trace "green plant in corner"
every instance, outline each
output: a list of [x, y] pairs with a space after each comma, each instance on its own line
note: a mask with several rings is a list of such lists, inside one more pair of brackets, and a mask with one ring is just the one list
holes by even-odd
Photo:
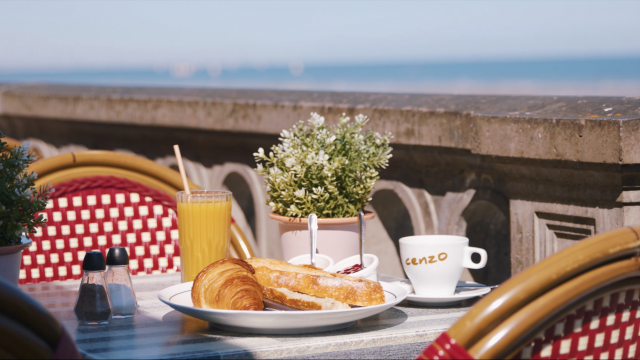
[[365, 115], [357, 115], [353, 121], [343, 113], [337, 125], [327, 126], [322, 116], [312, 113], [308, 121], [311, 127], [300, 121], [289, 130], [283, 130], [279, 139], [281, 143], [272, 147], [268, 156], [261, 147], [254, 155], [257, 163], [256, 173], [264, 177], [268, 198], [267, 203], [275, 214], [292, 217], [306, 217], [313, 212], [322, 218], [340, 218], [356, 216], [358, 211], [363, 210], [367, 202], [371, 200], [369, 196], [376, 182], [379, 178], [378, 168], [387, 168], [392, 149], [389, 145], [392, 134], [381, 135], [371, 130], [363, 132], [363, 128], [369, 120]]
[[21, 146], [11, 150], [3, 140], [4, 136], [0, 131], [0, 146], [1, 150], [0, 159], [0, 246], [6, 246], [20, 244], [22, 236], [28, 236], [34, 232], [36, 227], [47, 223], [42, 214], [36, 218], [36, 213], [45, 209], [48, 199], [48, 194], [54, 191], [48, 185], [36, 190], [34, 181], [38, 178], [34, 172], [29, 173], [26, 168], [38, 158], [30, 154], [28, 146]]

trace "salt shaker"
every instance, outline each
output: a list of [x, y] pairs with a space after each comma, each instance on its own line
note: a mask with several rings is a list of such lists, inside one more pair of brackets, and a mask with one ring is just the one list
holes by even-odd
[[85, 254], [82, 267], [83, 271], [83, 275], [80, 286], [77, 300], [74, 309], [75, 315], [79, 323], [89, 325], [108, 324], [112, 316], [111, 304], [109, 296], [109, 291], [105, 279], [105, 260], [103, 254], [99, 251], [90, 251]]
[[132, 284], [129, 268], [129, 258], [125, 247], [111, 247], [108, 252], [106, 263], [109, 266], [106, 275], [107, 282], [109, 290], [113, 313], [113, 318], [129, 318], [133, 316], [137, 307], [137, 303]]

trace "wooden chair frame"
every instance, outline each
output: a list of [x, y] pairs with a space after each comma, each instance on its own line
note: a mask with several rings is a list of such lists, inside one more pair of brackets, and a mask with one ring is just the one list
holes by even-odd
[[[144, 158], [108, 151], [96, 150], [63, 154], [32, 164], [28, 170], [38, 173], [38, 178], [35, 183], [37, 187], [42, 186], [48, 183], [52, 186], [70, 180], [90, 176], [112, 176], [126, 178], [138, 182], [143, 185], [162, 191], [173, 198], [177, 192], [183, 189], [182, 180], [180, 174], [174, 170], [166, 167]], [[255, 256], [252, 248], [237, 224], [232, 223], [231, 236], [232, 253], [242, 259], [246, 259]], [[188, 179], [191, 190], [197, 190], [202, 189]]]

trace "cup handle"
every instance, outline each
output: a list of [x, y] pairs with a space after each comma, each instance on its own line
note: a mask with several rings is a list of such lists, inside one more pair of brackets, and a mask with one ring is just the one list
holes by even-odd
[[[486, 266], [487, 260], [487, 253], [484, 249], [473, 247], [466, 247], [464, 251], [463, 267], [471, 269], [480, 269]], [[481, 258], [480, 262], [476, 264], [471, 259], [471, 254], [476, 253], [480, 254]]]

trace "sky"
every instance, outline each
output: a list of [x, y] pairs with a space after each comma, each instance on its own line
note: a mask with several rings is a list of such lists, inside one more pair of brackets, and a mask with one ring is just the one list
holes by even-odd
[[324, 1], [0, 1], [0, 71], [56, 71], [61, 70], [165, 67], [174, 64], [230, 68], [250, 66], [256, 68], [287, 66], [295, 72], [296, 66], [444, 62], [640, 57], [640, 1]]

